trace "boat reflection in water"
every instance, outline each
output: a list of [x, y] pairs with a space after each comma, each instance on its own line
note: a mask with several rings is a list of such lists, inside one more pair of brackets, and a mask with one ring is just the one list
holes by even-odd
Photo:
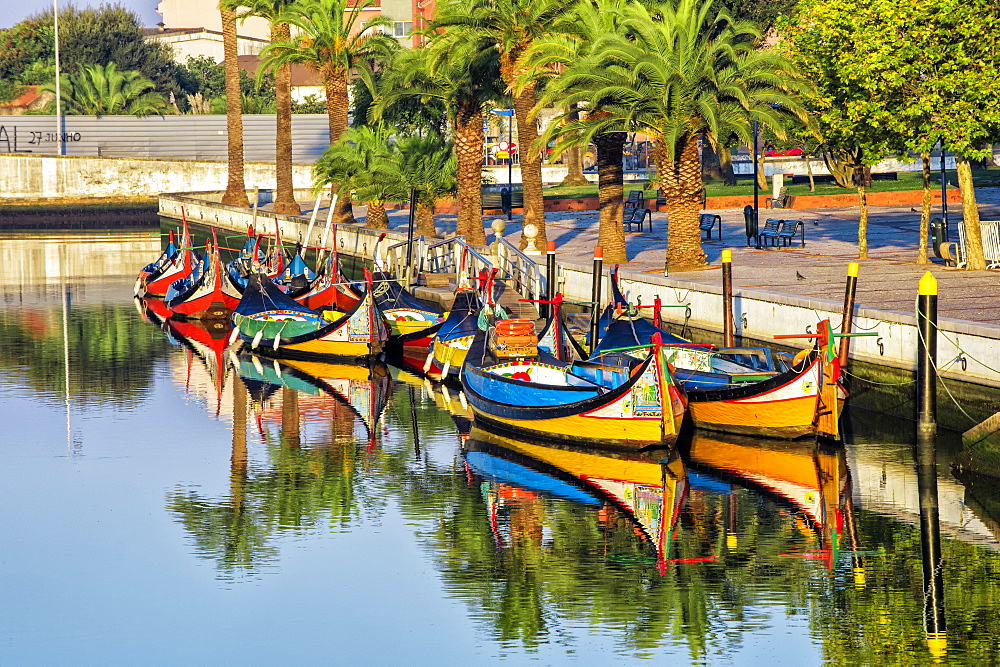
[[[780, 554], [783, 558], [812, 557], [821, 559], [827, 567], [833, 567], [842, 548], [841, 542], [846, 530], [852, 552], [857, 550], [849, 472], [843, 448], [814, 441], [800, 442], [726, 435], [722, 436], [695, 433], [681, 445], [684, 456], [693, 470], [705, 472], [721, 480], [760, 491], [790, 509], [804, 524], [800, 527], [812, 529], [819, 540], [818, 548], [797, 550]], [[864, 582], [859, 560], [855, 565], [856, 580]]]
[[[739, 547], [737, 486], [762, 493], [791, 512], [798, 530], [788, 531], [790, 537], [778, 557], [817, 559], [830, 569], [843, 549], [840, 542], [846, 531], [852, 551], [856, 551], [849, 475], [843, 450], [809, 443], [696, 435], [676, 447], [632, 453], [605, 451], [592, 448], [525, 442], [474, 427], [463, 451], [468, 473], [480, 476], [494, 543], [502, 547], [517, 542], [520, 535], [543, 533], [543, 525], [528, 525], [539, 520], [541, 512], [525, 509], [540, 498], [557, 498], [595, 507], [604, 530], [617, 530], [623, 517], [652, 552], [660, 573], [673, 566], [724, 564]], [[724, 525], [708, 531], [708, 524], [724, 515]], [[863, 584], [863, 571], [855, 560], [855, 580]], [[710, 496], [727, 496], [723, 502], [710, 500]], [[681, 532], [691, 532], [679, 544]], [[718, 538], [725, 532], [725, 548]]]
[[295, 391], [291, 393], [284, 392], [283, 404], [294, 398], [302, 418], [313, 423], [327, 414], [343, 422], [343, 411], [346, 407], [365, 429], [364, 439], [374, 446], [377, 425], [391, 393], [391, 380], [387, 366], [380, 363], [355, 365], [286, 359], [276, 360], [246, 353], [233, 358], [238, 372], [258, 406], [258, 422], [262, 424], [268, 421], [273, 411], [266, 401], [279, 387]]
[[541, 534], [542, 526], [530, 525], [540, 514], [526, 509], [539, 496], [557, 497], [598, 508], [600, 519], [606, 530], [614, 531], [622, 525], [614, 519], [622, 517], [632, 524], [633, 532], [655, 552], [656, 562], [661, 570], [671, 565], [705, 562], [715, 557], [678, 559], [671, 556], [671, 545], [681, 508], [686, 497], [688, 481], [684, 465], [675, 448], [654, 450], [647, 452], [612, 452], [566, 445], [536, 444], [494, 434], [475, 427], [465, 445], [464, 457], [469, 471], [482, 477], [485, 483], [483, 489], [495, 542], [499, 546], [509, 545], [525, 534]]

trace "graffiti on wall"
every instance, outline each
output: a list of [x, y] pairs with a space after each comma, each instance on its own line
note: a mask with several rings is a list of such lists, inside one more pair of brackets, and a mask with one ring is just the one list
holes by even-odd
[[11, 153], [30, 153], [46, 144], [57, 144], [60, 140], [64, 143], [79, 142], [83, 136], [78, 132], [63, 132], [62, 134], [55, 132], [31, 131], [23, 131], [19, 133], [16, 125], [9, 128], [5, 125], [0, 125], [0, 152]]

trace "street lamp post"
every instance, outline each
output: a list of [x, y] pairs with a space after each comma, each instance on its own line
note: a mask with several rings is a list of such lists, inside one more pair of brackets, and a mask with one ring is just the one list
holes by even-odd
[[514, 110], [512, 109], [493, 109], [491, 112], [497, 115], [508, 117], [508, 154], [507, 158], [508, 166], [508, 193], [510, 200], [509, 206], [507, 208], [507, 214], [508, 220], [512, 220], [513, 197], [512, 176], [513, 150], [512, 131], [514, 119]]
[[759, 129], [759, 121], [754, 119], [753, 124], [753, 200], [754, 218], [755, 226], [759, 221], [759, 159], [758, 155]]
[[58, 7], [58, 0], [53, 0], [54, 16], [54, 45], [55, 67], [55, 91], [57, 130], [56, 134], [57, 150], [57, 155], [65, 155], [65, 147], [63, 142], [61, 104], [60, 58], [59, 53]]

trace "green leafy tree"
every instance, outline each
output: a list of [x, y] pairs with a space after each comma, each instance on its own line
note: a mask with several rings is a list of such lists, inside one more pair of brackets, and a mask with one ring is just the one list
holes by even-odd
[[539, 148], [537, 124], [533, 112], [537, 100], [535, 86], [529, 85], [518, 88], [515, 83], [523, 73], [522, 57], [535, 41], [549, 35], [553, 22], [565, 15], [569, 3], [563, 0], [451, 0], [438, 5], [436, 18], [431, 26], [437, 33], [432, 40], [440, 43], [442, 48], [471, 43], [481, 50], [495, 50], [499, 58], [501, 77], [514, 96], [513, 105], [519, 143], [521, 147], [520, 168], [522, 177], [524, 209], [523, 224], [535, 224], [539, 231], [537, 241], [544, 246], [546, 240], [544, 203], [542, 191], [542, 154]]
[[[799, 17], [782, 28], [790, 51], [816, 85], [816, 93], [808, 102], [819, 116], [822, 134], [830, 143], [851, 155], [857, 169], [881, 159], [886, 153], [912, 151], [925, 156], [939, 140], [958, 153], [958, 167], [967, 237], [968, 269], [985, 269], [969, 159], [989, 156], [988, 144], [1000, 135], [1000, 94], [993, 82], [1000, 76], [1000, 58], [995, 47], [995, 36], [1000, 26], [1000, 6], [984, 0], [963, 3], [952, 0], [917, 0], [904, 6], [881, 0], [872, 3], [802, 0]], [[864, 229], [867, 216], [863, 178], [856, 178], [860, 197], [859, 255], [868, 255]], [[920, 245], [926, 246], [926, 221], [929, 205], [924, 206]]]
[[453, 192], [456, 184], [456, 163], [453, 143], [436, 133], [429, 133], [425, 136], [415, 135], [405, 136], [399, 139], [397, 145], [399, 172], [407, 189], [417, 190], [415, 213], [416, 233], [426, 237], [433, 237], [437, 235], [433, 215], [434, 207], [439, 201]]
[[[119, 72], [114, 62], [106, 66], [91, 65], [76, 73], [61, 76], [61, 100], [63, 113], [77, 115], [129, 115], [142, 116], [161, 113], [168, 107], [163, 95], [153, 90], [153, 82], [134, 71]], [[55, 93], [55, 86], [49, 83], [41, 89]]]
[[[601, 42], [603, 36], [622, 31], [623, 1], [613, 0], [596, 3], [580, 2], [573, 11], [552, 25], [552, 35], [535, 41], [525, 55], [524, 70], [516, 85], [534, 85], [534, 81], [545, 72], [551, 75], [538, 107], [557, 104], [564, 109], [547, 128], [540, 140], [546, 143], [557, 138], [554, 154], [564, 154], [592, 143], [596, 146], [596, 159], [598, 175], [599, 219], [598, 244], [603, 248], [605, 260], [610, 263], [626, 263], [627, 259], [624, 231], [622, 224], [623, 209], [624, 175], [622, 163], [627, 126], [623, 120], [617, 128], [602, 124], [602, 132], [595, 134], [587, 130], [607, 114], [602, 105], [606, 99], [592, 97], [593, 90], [582, 85], [582, 80], [593, 81], [602, 78], [603, 54], [595, 54], [594, 47]], [[578, 110], [585, 105], [586, 111]]]
[[[364, 20], [364, 11], [373, 6], [373, 0], [360, 0], [356, 2], [345, 0], [297, 0], [274, 20], [296, 28], [295, 36], [276, 39], [262, 50], [262, 71], [271, 71], [298, 63], [317, 69], [322, 75], [326, 94], [331, 143], [336, 143], [347, 129], [350, 103], [348, 93], [351, 68], [364, 64], [367, 59], [399, 47], [394, 39], [382, 33], [379, 29], [391, 26], [391, 20], [383, 15]], [[335, 214], [336, 223], [349, 223], [354, 221], [349, 197], [340, 197]]]

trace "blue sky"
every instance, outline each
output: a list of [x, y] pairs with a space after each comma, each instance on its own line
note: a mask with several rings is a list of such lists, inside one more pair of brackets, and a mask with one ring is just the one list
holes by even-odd
[[[155, 10], [159, 0], [104, 0], [75, 0], [72, 4], [79, 8], [92, 7], [98, 7], [102, 4], [118, 4], [132, 10], [138, 14], [144, 27], [154, 27], [161, 20], [159, 15]], [[9, 4], [4, 3], [7, 9], [0, 13], [0, 28], [8, 28], [29, 16], [53, 7], [52, 0], [20, 0]], [[69, 4], [68, 0], [59, 0], [59, 5], [64, 6]]]

